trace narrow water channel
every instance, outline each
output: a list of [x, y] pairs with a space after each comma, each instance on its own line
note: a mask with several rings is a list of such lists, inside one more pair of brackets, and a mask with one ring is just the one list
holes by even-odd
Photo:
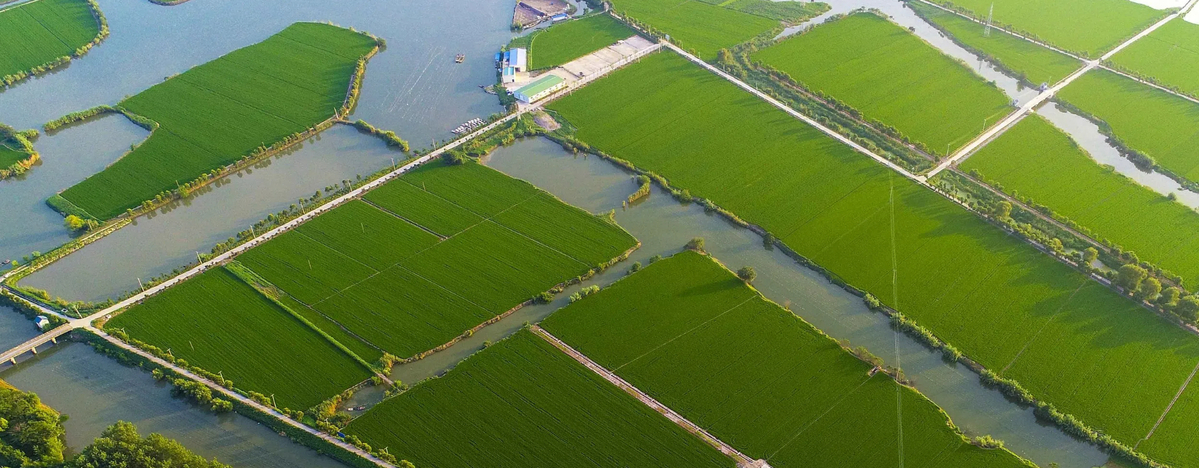
[[[146, 138], [148, 132], [130, 122], [122, 116], [106, 116], [87, 124], [64, 129], [53, 135], [43, 135], [34, 143], [41, 156], [41, 162], [31, 170], [16, 178], [0, 181], [0, 262], [11, 259], [17, 260], [36, 251], [48, 251], [70, 240], [70, 235], [63, 225], [63, 217], [44, 203], [49, 197], [99, 171], [128, 151], [130, 145]], [[7, 270], [7, 266], [0, 266], [0, 272]]]
[[118, 421], [133, 422], [144, 436], [155, 432], [177, 440], [199, 455], [240, 468], [337, 468], [345, 466], [300, 445], [247, 418], [234, 414], [216, 415], [171, 396], [169, 384], [154, 381], [148, 373], [136, 368], [125, 367], [80, 343], [61, 344], [23, 362], [19, 366], [0, 371], [0, 379], [22, 390], [37, 393], [43, 402], [70, 417], [65, 423], [68, 448], [76, 452], [91, 443], [108, 426]]
[[202, 190], [187, 199], [158, 210], [153, 215], [140, 217], [133, 223], [77, 251], [22, 280], [21, 284], [36, 287], [70, 300], [101, 301], [138, 288], [139, 278], [143, 281], [196, 261], [196, 252], [206, 253], [216, 244], [225, 240], [271, 214], [286, 209], [301, 198], [311, 197], [317, 189], [370, 174], [391, 164], [392, 159], [404, 159], [404, 154], [389, 148], [378, 138], [363, 134], [353, 127], [337, 125], [288, 152], [263, 161]]
[[1037, 108], [1036, 113], [1047, 119], [1057, 127], [1065, 132], [1099, 164], [1111, 166], [1119, 173], [1125, 175], [1141, 185], [1149, 188], [1165, 196], [1174, 193], [1178, 201], [1192, 208], [1199, 208], [1199, 194], [1188, 190], [1169, 177], [1151, 170], [1145, 171], [1139, 168], [1130, 160], [1122, 156], [1119, 150], [1107, 142], [1107, 137], [1100, 132], [1098, 126], [1086, 118], [1067, 111], [1053, 102]]
[[[879, 10], [890, 16], [896, 23], [909, 28], [915, 34], [945, 54], [964, 62], [985, 79], [992, 81], [1012, 99], [1022, 105], [1026, 103], [1039, 93], [1036, 89], [1026, 87], [1014, 77], [1007, 74], [989, 62], [958, 45], [916, 14], [903, 2], [895, 0], [826, 0], [833, 9], [803, 24], [786, 29], [779, 37], [784, 37], [821, 23], [831, 16], [848, 12], [860, 8], [871, 8]], [[1082, 147], [1088, 151], [1098, 164], [1111, 166], [1118, 172], [1163, 195], [1176, 194], [1179, 201], [1193, 208], [1199, 208], [1199, 194], [1186, 189], [1172, 179], [1154, 171], [1143, 171], [1120, 153], [1118, 149], [1111, 145], [1092, 122], [1081, 116], [1050, 103], [1038, 108], [1037, 112], [1067, 134]], [[1158, 9], [1179, 7], [1186, 0], [1146, 0], [1139, 2]], [[998, 118], [989, 119], [988, 124], [994, 124]], [[980, 123], [979, 134], [986, 128]], [[1198, 23], [1199, 16], [1192, 13]]]
[[[891, 363], [899, 363], [917, 387], [943, 408], [965, 432], [972, 435], [989, 434], [1005, 441], [1010, 449], [1046, 467], [1052, 461], [1064, 468], [1088, 468], [1104, 464], [1108, 458], [1095, 447], [1072, 439], [1055, 428], [1038, 423], [1031, 410], [1010, 402], [997, 392], [980, 386], [978, 376], [963, 366], [946, 364], [938, 354], [891, 329], [887, 318], [866, 308], [861, 299], [828, 282], [824, 277], [803, 267], [777, 250], [765, 249], [761, 237], [693, 205], [682, 205], [655, 186], [649, 199], [628, 208], [622, 208], [622, 201], [637, 188], [628, 172], [599, 158], [572, 155], [546, 139], [532, 139], [498, 150], [485, 163], [514, 177], [524, 179], [570, 203], [598, 214], [615, 208], [617, 222], [642, 242], [642, 247], [625, 262], [558, 296], [552, 304], [529, 306], [446, 350], [416, 362], [395, 367], [392, 377], [410, 384], [445, 372], [467, 356], [483, 348], [485, 342], [498, 340], [517, 331], [527, 322], [536, 323], [567, 303], [569, 294], [588, 285], [606, 285], [625, 276], [633, 262], [648, 263], [652, 256], [676, 254], [689, 239], [703, 236], [707, 251], [733, 269], [752, 265], [759, 273], [755, 286], [770, 299], [787, 306], [797, 314], [835, 338], [848, 340], [855, 346], [864, 346]], [[381, 397], [375, 390], [362, 391], [349, 406], [370, 405]]]

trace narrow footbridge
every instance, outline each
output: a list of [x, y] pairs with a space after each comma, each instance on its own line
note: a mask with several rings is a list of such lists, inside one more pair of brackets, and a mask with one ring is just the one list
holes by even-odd
[[63, 324], [24, 343], [3, 353], [0, 357], [0, 363], [4, 362], [8, 362], [15, 365], [18, 357], [24, 354], [29, 353], [37, 354], [39, 346], [50, 344], [52, 345], [57, 343], [57, 339], [76, 328], [70, 324]]

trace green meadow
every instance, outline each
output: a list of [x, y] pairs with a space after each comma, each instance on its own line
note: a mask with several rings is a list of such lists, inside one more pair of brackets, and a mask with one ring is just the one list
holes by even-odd
[[217, 267], [150, 298], [106, 323], [108, 329], [122, 329], [131, 337], [169, 351], [174, 356], [213, 373], [220, 373], [238, 388], [273, 396], [280, 407], [305, 410], [370, 377], [372, 373], [322, 337], [225, 269]]
[[984, 25], [919, 1], [906, 4], [914, 11], [923, 18], [964, 46], [988, 55], [1005, 67], [1021, 75], [1029, 82], [1038, 85], [1042, 83], [1054, 84], [1082, 67], [1082, 63], [1069, 56], [1038, 45], [993, 28], [990, 34], [986, 35]]
[[1094, 70], [1081, 77], [1059, 93], [1059, 98], [1106, 123], [1112, 133], [1130, 148], [1150, 157], [1164, 169], [1193, 182], [1199, 182], [1199, 105], [1105, 70]]
[[752, 59], [781, 71], [811, 90], [828, 95], [860, 111], [865, 119], [893, 127], [913, 141], [924, 145], [929, 152], [943, 155], [965, 144], [984, 129], [984, 122], [993, 123], [1011, 111], [1009, 101], [1003, 92], [954, 59], [945, 55], [902, 27], [874, 13], [864, 11], [813, 28], [803, 34], [788, 38], [752, 54]]
[[973, 17], [985, 20], [989, 17], [993, 17], [994, 24], [1051, 44], [1057, 47], [1089, 57], [1096, 58], [1166, 16], [1168, 12], [1126, 0], [1059, 0], [1048, 2], [1033, 0], [930, 0], [936, 3], [952, 8], [960, 8]]
[[838, 280], [870, 293], [910, 317], [987, 368], [1019, 382], [1036, 397], [1129, 444], [1145, 436], [1199, 360], [1199, 339], [992, 225], [953, 202], [893, 172], [675, 54], [656, 54], [549, 105], [578, 129], [576, 137], [607, 153], [668, 178], [672, 185], [713, 202], [764, 229]]
[[86, 0], [38, 0], [12, 6], [0, 10], [0, 86], [4, 77], [32, 70], [62, 58], [76, 56], [76, 51], [94, 40], [100, 32], [100, 26]]
[[984, 180], [1001, 185], [1006, 192], [1028, 197], [1090, 230], [1096, 238], [1110, 240], [1125, 249], [1136, 252], [1139, 257], [1183, 277], [1185, 285], [1199, 284], [1199, 218], [1199, 213], [1131, 180], [1109, 168], [1101, 167], [1067, 135], [1042, 118], [1034, 115], [1023, 120], [961, 164], [962, 170], [979, 172]]
[[714, 59], [718, 50], [745, 42], [780, 25], [778, 20], [746, 13], [699, 0], [615, 0], [612, 9], [619, 14], [628, 16], [668, 34], [681, 48], [696, 52], [704, 61]]
[[160, 124], [150, 137], [109, 167], [62, 192], [61, 196], [96, 219], [109, 219], [211, 171], [241, 159], [262, 146], [267, 146], [309, 129], [333, 116], [334, 110], [341, 107], [357, 63], [377, 45], [374, 39], [360, 33], [325, 24], [297, 23], [261, 42], [186, 71], [119, 103], [122, 108]]
[[1135, 43], [1114, 56], [1111, 60], [1115, 65], [1152, 79], [1162, 86], [1175, 89], [1192, 96], [1199, 96], [1199, 25], [1187, 21], [1183, 18], [1176, 18]]
[[434, 348], [553, 287], [608, 262], [636, 245], [636, 240], [616, 225], [566, 204], [531, 185], [478, 164], [454, 166], [434, 161], [364, 196], [365, 200], [346, 204], [239, 256], [237, 260], [292, 297], [319, 328], [361, 342], [353, 346], [382, 350], [399, 357], [410, 357]]
[[469, 357], [446, 375], [420, 383], [408, 391], [387, 400], [352, 422], [344, 431], [376, 447], [387, 447], [391, 454], [422, 467], [463, 468], [484, 466], [501, 468], [572, 467], [616, 468], [643, 467], [733, 468], [733, 461], [595, 374], [526, 329]]
[[769, 302], [718, 263], [702, 255], [687, 251], [656, 263], [594, 295], [565, 307], [544, 321], [544, 328], [592, 359], [745, 454], [779, 468], [817, 466], [895, 467], [899, 453], [906, 466], [1023, 467], [1025, 463], [1007, 450], [986, 450], [969, 444], [937, 406], [913, 389], [901, 386], [883, 372], [871, 373], [872, 366], [851, 355], [832, 339], [773, 302]]
[[555, 25], [543, 31], [534, 33], [529, 50], [529, 68], [534, 69], [545, 69], [561, 65], [635, 35], [635, 31], [616, 19], [606, 14], [595, 14], [582, 19], [574, 20]]

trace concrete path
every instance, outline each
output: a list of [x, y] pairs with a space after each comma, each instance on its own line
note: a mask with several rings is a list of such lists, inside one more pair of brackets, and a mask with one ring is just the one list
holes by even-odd
[[593, 372], [632, 396], [644, 404], [667, 418], [687, 431], [699, 437], [727, 456], [734, 459], [739, 467], [750, 466], [762, 466], [763, 462], [754, 460], [712, 435], [702, 428], [688, 420], [670, 408], [662, 404], [642, 391], [571, 347], [567, 344], [538, 326], [532, 325], [531, 331], [580, 363]]
[[1089, 71], [1100, 66], [1102, 61], [1106, 61], [1128, 46], [1188, 11], [1198, 0], [1191, 0], [1188, 4], [1177, 12], [1168, 16], [1124, 42], [1105, 54], [1098, 60], [1085, 61], [1086, 65], [1040, 94], [1013, 113], [998, 122], [989, 129], [958, 150], [955, 154], [944, 160], [932, 170], [928, 172], [927, 177], [931, 178], [945, 169], [958, 163], [971, 155], [977, 150], [1012, 126], [1055, 95], [1062, 89]]

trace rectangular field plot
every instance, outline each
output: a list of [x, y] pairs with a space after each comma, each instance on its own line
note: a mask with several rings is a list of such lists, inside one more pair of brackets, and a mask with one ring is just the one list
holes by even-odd
[[1194, 182], [1199, 182], [1199, 105], [1105, 70], [1094, 70], [1081, 77], [1059, 93], [1060, 98], [1108, 124], [1116, 137], [1132, 149], [1149, 157], [1163, 169]]
[[237, 161], [263, 145], [269, 145], [306, 130], [331, 117], [342, 104], [358, 60], [377, 46], [374, 39], [356, 32], [324, 24], [296, 23], [270, 38], [187, 71], [121, 102], [119, 106], [161, 124], [148, 139], [108, 168], [65, 190], [60, 195], [97, 219], [108, 219], [206, 173]]
[[992, 16], [995, 25], [1044, 41], [1062, 49], [1095, 59], [1165, 16], [1169, 13], [1127, 0], [1056, 0], [1051, 2], [1032, 0], [930, 0], [947, 7], [960, 9], [975, 18], [985, 20]]
[[637, 34], [634, 30], [607, 14], [596, 14], [583, 19], [571, 21], [551, 27], [535, 35], [529, 49], [530, 68], [543, 69], [555, 67], [596, 51]]
[[1183, 18], [1177, 18], [1134, 43], [1110, 59], [1118, 66], [1129, 70], [1139, 75], [1151, 78], [1162, 86], [1175, 89], [1192, 96], [1199, 96], [1199, 25], [1187, 21]]
[[93, 41], [99, 33], [99, 25], [86, 0], [39, 0], [8, 7], [0, 11], [0, 78], [31, 70], [61, 58], [73, 56], [77, 49]]
[[382, 403], [351, 423], [344, 431], [376, 447], [389, 447], [389, 452], [416, 465], [445, 468], [492, 467], [500, 468], [577, 467], [615, 468], [642, 467], [733, 468], [733, 461], [596, 375], [548, 343], [524, 330], [465, 360], [443, 377], [432, 379]]
[[[353, 202], [340, 207], [239, 256], [238, 260], [298, 301], [306, 314], [320, 316], [315, 325], [337, 337], [351, 336], [365, 346], [406, 358], [440, 346], [470, 329], [525, 302], [540, 293], [619, 256], [637, 244], [635, 239], [612, 223], [565, 204], [533, 186], [478, 164], [451, 166], [436, 161], [411, 172], [365, 196], [371, 203]], [[428, 231], [435, 231], [449, 236], [443, 239]]]
[[371, 372], [322, 337], [222, 267], [204, 273], [147, 300], [107, 322], [107, 329], [123, 329], [129, 336], [171, 352], [176, 357], [214, 373], [220, 372], [238, 388], [274, 396], [279, 407], [304, 410], [370, 377]]
[[814, 28], [804, 34], [786, 39], [752, 54], [754, 60], [778, 69], [813, 91], [822, 92], [860, 111], [868, 122], [876, 120], [894, 128], [933, 153], [944, 154], [965, 144], [974, 136], [982, 132], [984, 120], [993, 122], [1012, 110], [1003, 92], [951, 57], [947, 56], [900, 26], [871, 12], [855, 14]]
[[1199, 214], [1184, 205], [1173, 201], [1113, 171], [1100, 166], [1065, 134], [1037, 115], [1025, 119], [960, 165], [965, 170], [979, 172], [985, 181], [1001, 184], [1008, 193], [1015, 192], [1068, 218], [1092, 231], [1097, 238], [1110, 240], [1126, 250], [1134, 251], [1142, 258], [1184, 278], [1184, 284], [1199, 284]]
[[[872, 366], [852, 356], [831, 339], [776, 304], [765, 300], [715, 261], [689, 250], [654, 264], [596, 294], [560, 310], [544, 321], [544, 328], [600, 364], [752, 458], [763, 459], [778, 468], [816, 466], [895, 467], [897, 453], [904, 453], [903, 463], [910, 466], [1000, 467], [1025, 466], [1015, 455], [1002, 450], [988, 451], [970, 445], [949, 426], [942, 411], [915, 390], [902, 387], [884, 373], [869, 374]], [[902, 400], [903, 448], [898, 447], [898, 400]]]
[[[1199, 358], [1199, 339], [1159, 318], [937, 194], [893, 172], [674, 54], [652, 55], [549, 105], [578, 129], [577, 137], [598, 149], [667, 178], [672, 185], [709, 200], [764, 229], [841, 280], [871, 294], [910, 317], [987, 368], [1017, 380], [1035, 396], [1129, 444], [1145, 436]], [[1139, 372], [1124, 371], [1134, 361]]]
[[684, 49], [695, 52], [704, 60], [714, 60], [718, 50], [739, 44], [780, 25], [778, 20], [750, 14], [719, 6], [713, 3], [697, 0], [616, 0], [613, 6], [614, 11], [621, 15], [626, 15], [668, 34]]
[[955, 41], [991, 56], [1001, 64], [1021, 75], [1029, 82], [1036, 85], [1044, 83], [1053, 84], [1079, 69], [1083, 64], [1074, 58], [993, 28], [988, 36], [985, 24], [964, 18], [958, 15], [918, 1], [906, 3], [915, 12], [938, 28], [950, 34]]

